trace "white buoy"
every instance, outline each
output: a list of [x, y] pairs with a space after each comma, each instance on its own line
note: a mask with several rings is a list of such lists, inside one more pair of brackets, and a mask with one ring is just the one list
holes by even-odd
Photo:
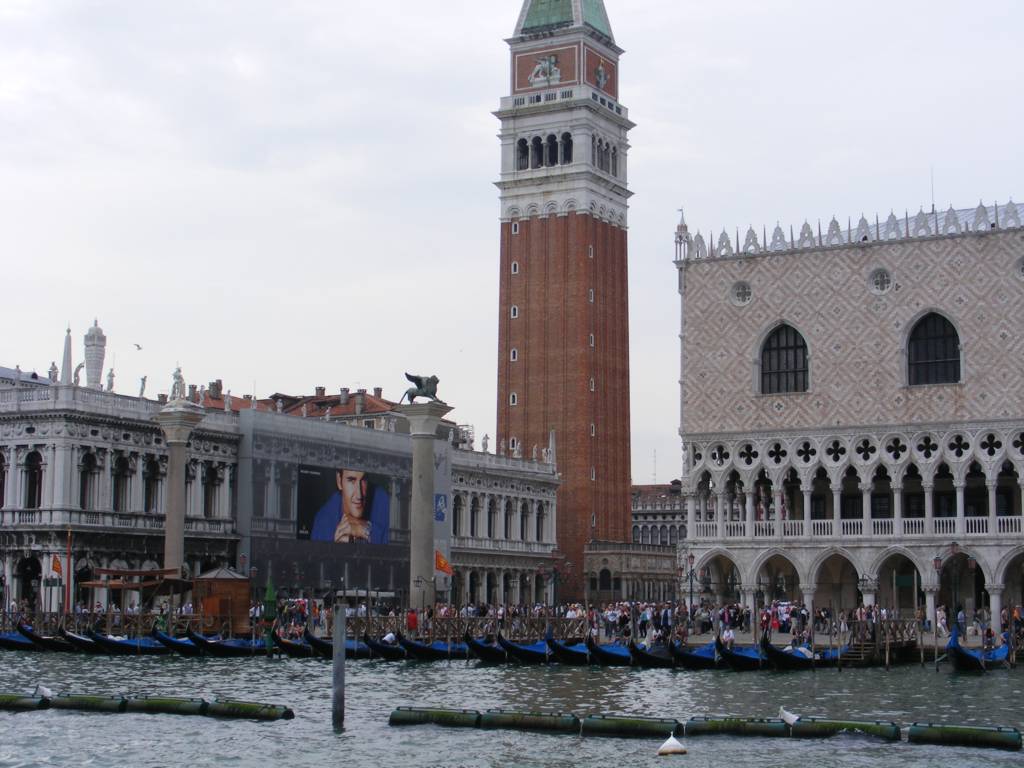
[[791, 727], [794, 725], [800, 720], [800, 716], [794, 714], [787, 711], [784, 707], [780, 707], [779, 716], [787, 725]]
[[667, 739], [659, 749], [657, 753], [658, 756], [675, 755], [680, 755], [687, 754], [687, 748], [672, 735]]

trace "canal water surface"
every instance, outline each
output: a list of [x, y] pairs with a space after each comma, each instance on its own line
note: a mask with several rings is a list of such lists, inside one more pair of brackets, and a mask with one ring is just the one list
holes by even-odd
[[490, 766], [515, 767], [587, 765], [636, 768], [676, 761], [687, 765], [732, 768], [744, 766], [921, 766], [952, 765], [1021, 766], [1023, 754], [889, 743], [846, 734], [820, 741], [709, 737], [686, 739], [690, 754], [683, 758], [655, 758], [658, 740], [624, 740], [423, 727], [388, 728], [389, 711], [400, 705], [637, 714], [684, 719], [692, 715], [774, 716], [782, 704], [795, 713], [837, 718], [1024, 726], [1024, 668], [972, 677], [917, 667], [792, 673], [681, 672], [624, 668], [486, 667], [464, 662], [426, 664], [349, 661], [346, 729], [336, 734], [330, 727], [330, 665], [316, 660], [231, 660], [164, 658], [125, 659], [0, 651], [0, 692], [28, 692], [39, 682], [59, 692], [225, 697], [285, 704], [296, 710], [295, 720], [269, 723], [155, 715], [107, 715], [50, 711], [0, 715], [0, 768], [19, 766], [249, 766], [291, 768], [302, 766]]

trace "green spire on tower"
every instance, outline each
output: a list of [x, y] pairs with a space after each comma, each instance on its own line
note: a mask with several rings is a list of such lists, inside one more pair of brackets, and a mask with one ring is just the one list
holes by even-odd
[[614, 39], [603, 0], [525, 0], [516, 31], [516, 35], [526, 35], [552, 31], [557, 29], [584, 26], [588, 26], [610, 39]]

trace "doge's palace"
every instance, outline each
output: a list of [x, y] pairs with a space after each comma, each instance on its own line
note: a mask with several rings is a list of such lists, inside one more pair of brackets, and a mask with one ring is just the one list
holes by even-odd
[[706, 238], [680, 221], [675, 237], [681, 311], [681, 425], [687, 539], [680, 547], [681, 563], [692, 553], [708, 593], [752, 605], [787, 598], [834, 609], [877, 603], [908, 615], [919, 606], [962, 604], [968, 613], [983, 606], [997, 619], [1002, 605], [1023, 603], [1024, 533], [1021, 490], [1024, 477], [1024, 238], [1019, 205], [1012, 203], [822, 223]]

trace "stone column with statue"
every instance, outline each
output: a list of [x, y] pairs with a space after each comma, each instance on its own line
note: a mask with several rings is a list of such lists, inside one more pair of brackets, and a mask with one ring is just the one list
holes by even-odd
[[[398, 410], [408, 419], [412, 441], [412, 477], [410, 527], [410, 570], [409, 607], [419, 609], [433, 605], [435, 601], [434, 492], [434, 445], [441, 419], [453, 409], [437, 397], [438, 378], [434, 376], [417, 376], [406, 373], [406, 378], [414, 385], [404, 393], [402, 400], [408, 399], [410, 404], [399, 406]], [[417, 397], [428, 398], [427, 403], [415, 403]]]
[[163, 568], [180, 570], [184, 560], [184, 536], [186, 501], [186, 486], [187, 444], [192, 431], [204, 418], [204, 410], [186, 399], [187, 392], [180, 367], [175, 370], [171, 396], [168, 403], [155, 417], [164, 432], [168, 451], [168, 460], [166, 477], [167, 487], [167, 500], [165, 512], [165, 535]]

